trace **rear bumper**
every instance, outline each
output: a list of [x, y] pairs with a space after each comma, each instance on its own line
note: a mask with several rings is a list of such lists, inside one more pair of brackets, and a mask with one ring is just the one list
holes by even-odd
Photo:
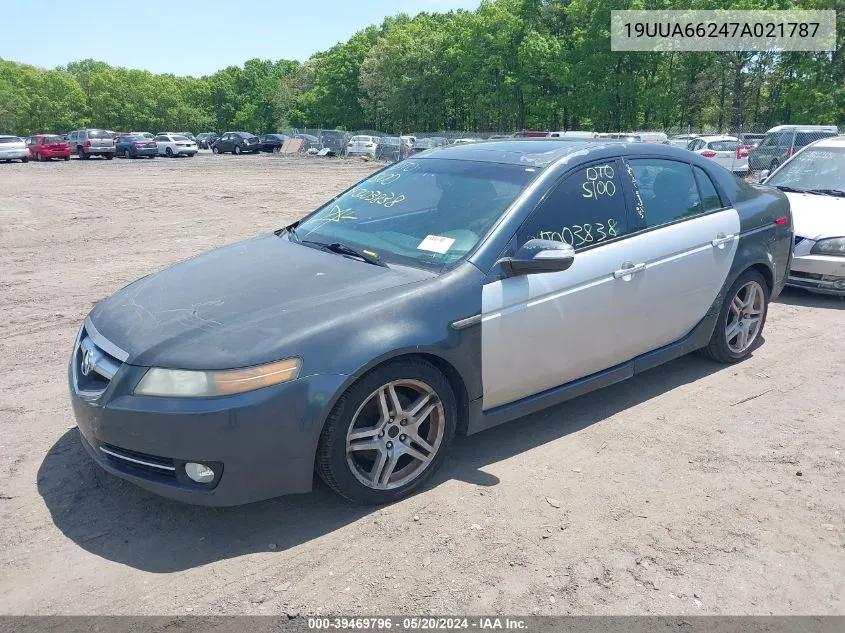
[[96, 155], [115, 154], [115, 147], [83, 147], [82, 149], [85, 154]]
[[29, 157], [29, 150], [26, 148], [18, 150], [4, 150], [0, 151], [0, 160], [16, 160]]
[[40, 154], [44, 158], [63, 158], [71, 156], [71, 151], [69, 147], [62, 150], [45, 150], [47, 149], [38, 150], [34, 153]]

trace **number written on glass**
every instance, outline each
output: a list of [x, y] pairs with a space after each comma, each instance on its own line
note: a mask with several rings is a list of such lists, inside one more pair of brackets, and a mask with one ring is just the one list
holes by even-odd
[[617, 236], [617, 228], [618, 224], [617, 220], [611, 218], [605, 223], [587, 223], [580, 225], [565, 226], [559, 231], [540, 231], [536, 238], [565, 242], [576, 248], [606, 241]]

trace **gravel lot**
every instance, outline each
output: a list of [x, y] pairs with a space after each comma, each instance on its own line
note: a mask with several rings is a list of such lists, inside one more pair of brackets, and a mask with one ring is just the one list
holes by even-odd
[[349, 506], [320, 485], [312, 493], [228, 509], [196, 508], [161, 499], [99, 471], [82, 450], [68, 403], [65, 366], [78, 325], [93, 303], [138, 277], [209, 248], [280, 227], [368, 173], [374, 165], [325, 159], [200, 155], [192, 159], [0, 165], [0, 425], [0, 614], [540, 613], [545, 614], [845, 614], [845, 388], [844, 301], [788, 291], [771, 308], [763, 344], [746, 363], [724, 368], [692, 355], [592, 395], [469, 438], [458, 438], [443, 470], [423, 492], [393, 506], [378, 509]]

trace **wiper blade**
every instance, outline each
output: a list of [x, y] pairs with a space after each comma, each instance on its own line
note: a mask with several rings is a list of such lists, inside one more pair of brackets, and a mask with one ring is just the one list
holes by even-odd
[[845, 191], [840, 190], [836, 189], [823, 189], [811, 189], [804, 191], [807, 193], [825, 195], [839, 197], [845, 197]]
[[796, 188], [784, 185], [775, 185], [775, 188], [785, 192], [806, 193], [806, 190]]
[[317, 241], [303, 240], [298, 243], [314, 245], [324, 249], [338, 254], [356, 257], [367, 263], [383, 267], [388, 267], [387, 264], [375, 257], [363, 251], [358, 250], [338, 242], [330, 243], [326, 243]]
[[281, 237], [284, 233], [288, 233], [292, 237], [298, 242], [300, 241], [295, 229], [299, 222], [299, 220], [290, 225], [281, 228], [274, 231], [274, 235]]

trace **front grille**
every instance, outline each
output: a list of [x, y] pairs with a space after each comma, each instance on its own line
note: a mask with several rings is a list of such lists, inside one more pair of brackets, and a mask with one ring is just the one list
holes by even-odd
[[94, 342], [88, 328], [90, 327], [87, 322], [80, 333], [78, 344], [74, 352], [74, 374], [78, 390], [84, 393], [98, 395], [104, 391], [122, 364], [122, 361], [108, 353]]
[[173, 460], [126, 449], [103, 443], [98, 450], [111, 462], [119, 465], [123, 470], [134, 471], [140, 471], [174, 479], [176, 478], [175, 467]]

